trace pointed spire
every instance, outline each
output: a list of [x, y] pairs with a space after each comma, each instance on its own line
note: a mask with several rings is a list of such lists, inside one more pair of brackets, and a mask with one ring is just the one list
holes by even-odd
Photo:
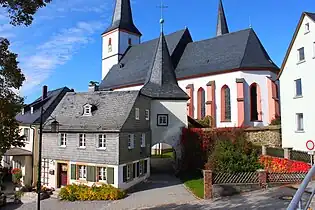
[[159, 99], [176, 99], [185, 100], [190, 98], [188, 96], [178, 85], [174, 68], [165, 37], [163, 32], [161, 32], [158, 42], [156, 50], [154, 59], [150, 70], [149, 70], [145, 84], [141, 90], [142, 94], [152, 98]]
[[219, 36], [224, 34], [229, 33], [228, 25], [227, 24], [226, 17], [224, 12], [223, 3], [222, 5], [222, 0], [219, 0], [218, 16], [217, 25], [216, 35]]
[[134, 24], [133, 21], [132, 12], [131, 7], [130, 0], [116, 0], [115, 9], [113, 14], [111, 26], [108, 28], [106, 30], [103, 34], [113, 30], [117, 29], [117, 28], [126, 30], [126, 31], [134, 33], [140, 36], [142, 35], [141, 33]]

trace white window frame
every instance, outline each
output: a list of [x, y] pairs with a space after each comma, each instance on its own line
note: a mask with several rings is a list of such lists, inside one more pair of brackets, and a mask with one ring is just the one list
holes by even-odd
[[134, 147], [134, 134], [128, 134], [128, 149], [133, 149]]
[[[304, 62], [305, 61], [305, 49], [306, 48], [302, 47], [298, 49], [297, 52], [298, 59], [298, 63]], [[300, 50], [303, 50], [304, 58], [304, 59], [301, 60], [300, 57], [301, 59], [300, 54]]]
[[168, 115], [166, 114], [158, 114], [157, 117], [157, 126], [168, 126]]
[[127, 171], [127, 179], [128, 181], [131, 177], [131, 167], [134, 165], [130, 165], [128, 164], [126, 168], [128, 169], [126, 169]]
[[141, 142], [140, 140], [141, 144], [141, 147], [145, 147], [145, 141], [146, 135], [147, 134], [143, 133], [141, 135]]
[[92, 116], [92, 105], [88, 104], [86, 104], [85, 106], [84, 104], [83, 111], [83, 115], [86, 116]]
[[87, 166], [85, 165], [79, 165], [78, 169], [79, 167], [79, 180], [86, 180], [87, 176]]
[[66, 147], [67, 145], [67, 134], [65, 133], [61, 133], [60, 136], [60, 140], [59, 138], [60, 142], [60, 147]]
[[98, 181], [102, 182], [106, 182], [107, 180], [107, 168], [105, 167], [98, 167]]
[[139, 108], [135, 108], [135, 119], [138, 120], [140, 119], [140, 112]]
[[86, 134], [79, 134], [79, 148], [86, 148]]
[[[295, 97], [302, 97], [303, 95], [302, 81], [300, 77], [299, 79], [294, 80], [295, 86]], [[302, 93], [298, 95], [298, 81], [300, 81], [301, 92]]]
[[25, 137], [25, 142], [30, 142], [30, 128], [23, 128], [23, 134]]
[[299, 132], [303, 132], [304, 130], [304, 118], [303, 113], [296, 113], [296, 131]]
[[150, 119], [150, 111], [151, 110], [147, 109], [145, 111], [145, 119], [148, 120]]
[[107, 138], [106, 134], [99, 134], [98, 137], [98, 149], [106, 149], [106, 138]]
[[42, 159], [42, 175], [41, 179], [42, 183], [44, 186], [48, 186], [49, 182], [49, 160], [47, 159]]

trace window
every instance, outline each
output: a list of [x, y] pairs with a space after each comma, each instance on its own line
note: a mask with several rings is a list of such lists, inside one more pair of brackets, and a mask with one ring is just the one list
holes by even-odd
[[60, 138], [60, 146], [65, 147], [67, 142], [67, 134], [63, 133], [61, 133]]
[[134, 147], [134, 134], [129, 134], [128, 137], [128, 149], [133, 149]]
[[43, 185], [49, 186], [48, 185], [49, 169], [49, 160], [47, 159], [42, 159], [42, 180], [41, 180]]
[[201, 87], [200, 87], [197, 92], [197, 118], [200, 119], [204, 118], [206, 113], [205, 114], [206, 107], [205, 92], [203, 88]]
[[145, 147], [145, 135], [146, 137], [145, 133], [142, 133], [141, 136], [141, 147]]
[[112, 52], [112, 40], [113, 39], [109, 38], [108, 43], [108, 52]]
[[305, 33], [308, 33], [310, 31], [310, 27], [309, 23], [306, 23], [305, 26]]
[[138, 120], [140, 119], [140, 113], [139, 108], [135, 108], [135, 119]]
[[87, 116], [91, 116], [92, 114], [91, 110], [92, 106], [88, 104], [84, 106], [84, 110], [83, 115]]
[[297, 127], [297, 131], [304, 131], [303, 120], [303, 113], [297, 113], [296, 116]]
[[157, 117], [157, 125], [160, 126], [168, 126], [168, 115], [166, 114], [158, 114]]
[[298, 50], [298, 62], [300, 62], [305, 60], [304, 47], [303, 47], [299, 49]]
[[139, 166], [139, 175], [142, 175], [143, 171], [143, 161], [138, 162], [140, 163]]
[[104, 149], [106, 149], [106, 135], [104, 134], [100, 134], [99, 137], [98, 141], [99, 139], [98, 143], [99, 141], [99, 143], [98, 147]]
[[297, 79], [296, 81], [295, 79], [295, 96], [297, 97], [302, 96], [302, 88], [301, 79]]
[[21, 169], [22, 165], [20, 161], [16, 160], [14, 163], [14, 167], [17, 168]]
[[79, 179], [86, 179], [87, 175], [87, 167], [85, 166], [79, 166]]
[[25, 141], [28, 142], [30, 141], [30, 129], [28, 128], [24, 128], [23, 130], [24, 134], [23, 134], [25, 137]]
[[79, 134], [79, 147], [81, 148], [85, 148], [86, 146], [86, 135], [84, 134]]
[[231, 121], [231, 107], [230, 94], [230, 90], [228, 86], [226, 85], [224, 85], [221, 90], [221, 120], [224, 121]]
[[104, 167], [99, 167], [98, 170], [98, 180], [101, 181], [106, 181], [106, 168]]
[[148, 120], [150, 119], [150, 112], [147, 108], [145, 111], [145, 119]]
[[128, 38], [128, 45], [132, 45], [132, 39], [130, 38]]
[[127, 180], [129, 180], [131, 176], [131, 166], [133, 165], [127, 165]]
[[250, 117], [251, 121], [261, 121], [262, 119], [262, 115], [261, 98], [261, 94], [259, 86], [257, 83], [252, 83], [250, 86], [249, 90], [250, 96]]

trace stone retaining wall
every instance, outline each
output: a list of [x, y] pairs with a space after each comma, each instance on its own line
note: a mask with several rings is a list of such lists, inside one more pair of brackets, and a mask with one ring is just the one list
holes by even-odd
[[281, 139], [281, 127], [277, 125], [274, 126], [258, 127], [249, 128], [245, 129], [246, 137], [247, 135], [248, 140], [258, 145], [265, 145], [275, 147], [280, 147], [282, 146]]

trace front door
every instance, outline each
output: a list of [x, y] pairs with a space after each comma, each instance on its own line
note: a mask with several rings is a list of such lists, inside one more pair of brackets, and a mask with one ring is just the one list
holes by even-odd
[[68, 181], [67, 177], [68, 165], [66, 164], [59, 164], [59, 186], [57, 187], [66, 186], [67, 184], [67, 179]]

